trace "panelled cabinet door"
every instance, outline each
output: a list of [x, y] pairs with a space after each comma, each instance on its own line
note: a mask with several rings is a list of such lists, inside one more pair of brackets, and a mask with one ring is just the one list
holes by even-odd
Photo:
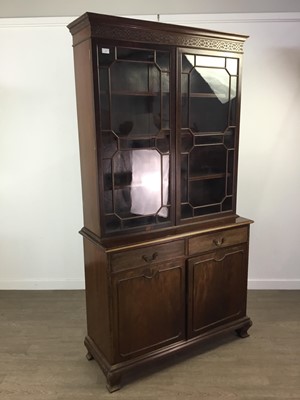
[[185, 48], [178, 51], [179, 79], [179, 91], [178, 128], [178, 144], [180, 164], [178, 168], [178, 176], [181, 176], [180, 184], [181, 188], [178, 187], [178, 199], [181, 198], [181, 202], [178, 206], [179, 220], [182, 222], [212, 214], [225, 213], [232, 213], [235, 209], [236, 173], [238, 132], [239, 84], [240, 59], [238, 55], [222, 55], [211, 52], [193, 51]]
[[247, 273], [247, 261], [248, 255], [247, 244], [221, 249], [189, 260], [188, 272], [189, 280], [188, 284], [189, 292], [188, 317], [188, 337], [192, 337], [200, 335], [205, 332], [219, 326], [243, 317], [246, 315]]
[[116, 359], [119, 361], [137, 356], [150, 351], [181, 340], [185, 337], [185, 271], [184, 260], [163, 263], [117, 273], [113, 276], [114, 296], [113, 303], [114, 313], [115, 337]]

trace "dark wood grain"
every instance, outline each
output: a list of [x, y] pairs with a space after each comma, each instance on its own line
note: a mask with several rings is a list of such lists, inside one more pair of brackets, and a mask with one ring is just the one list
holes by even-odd
[[194, 258], [189, 259], [189, 319], [189, 326], [188, 333], [190, 337], [197, 335], [221, 325], [241, 318], [246, 315], [247, 264], [248, 259], [247, 248], [246, 244], [236, 247], [231, 247], [213, 252]]
[[75, 78], [76, 84], [76, 93], [79, 137], [82, 186], [84, 226], [100, 237], [100, 219], [98, 183], [98, 170], [97, 149], [95, 131], [96, 125], [94, 99], [93, 76], [93, 69], [92, 62], [90, 58], [91, 52], [91, 45], [90, 41], [85, 41], [78, 46], [74, 47]]

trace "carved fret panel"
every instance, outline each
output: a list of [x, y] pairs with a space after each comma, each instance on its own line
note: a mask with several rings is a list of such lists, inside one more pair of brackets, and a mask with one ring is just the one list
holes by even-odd
[[185, 35], [174, 33], [170, 33], [163, 31], [155, 31], [137, 28], [135, 29], [125, 27], [102, 25], [92, 26], [92, 36], [101, 38], [119, 40], [139, 42], [157, 43], [162, 44], [186, 47], [195, 47], [205, 49], [224, 51], [239, 53], [243, 53], [243, 44], [242, 42], [224, 39], [201, 36]]

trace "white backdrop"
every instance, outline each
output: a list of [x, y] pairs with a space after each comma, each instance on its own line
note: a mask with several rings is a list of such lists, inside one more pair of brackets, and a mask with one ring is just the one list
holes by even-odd
[[[82, 240], [78, 232], [82, 225], [81, 190], [71, 36], [65, 26], [72, 18], [34, 18], [30, 19], [0, 19], [0, 273], [0, 289], [73, 289], [84, 288]], [[249, 278], [249, 288], [300, 288], [300, 274], [298, 236], [300, 185], [299, 129], [300, 123], [300, 13], [289, 14], [193, 15], [162, 15], [161, 21], [190, 25], [250, 35], [245, 45], [238, 195], [238, 214], [256, 220], [251, 231]]]

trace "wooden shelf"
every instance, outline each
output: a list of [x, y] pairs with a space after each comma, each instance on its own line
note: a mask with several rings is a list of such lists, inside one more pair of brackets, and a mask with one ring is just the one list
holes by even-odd
[[[224, 95], [220, 93], [221, 94], [213, 93], [191, 93], [189, 94], [185, 93], [181, 93], [182, 97], [197, 98], [206, 98], [217, 99], [225, 97]], [[227, 101], [229, 101], [229, 97], [225, 99], [227, 99]]]
[[[189, 180], [189, 182], [204, 180], [217, 179], [221, 178], [225, 178], [226, 177], [226, 173], [206, 173], [208, 174], [204, 174], [194, 175], [190, 176], [188, 180]], [[231, 174], [227, 174], [228, 176]]]

